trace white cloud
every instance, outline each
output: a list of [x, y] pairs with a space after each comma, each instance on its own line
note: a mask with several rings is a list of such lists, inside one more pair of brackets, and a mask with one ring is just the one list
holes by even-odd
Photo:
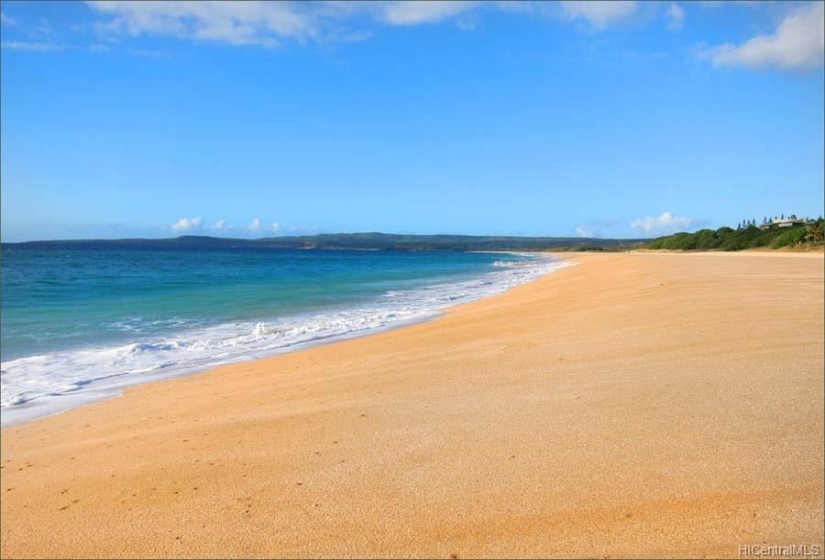
[[276, 46], [284, 39], [303, 41], [309, 39], [332, 39], [346, 42], [361, 41], [372, 35], [367, 31], [348, 29], [341, 25], [344, 20], [367, 14], [385, 24], [396, 26], [418, 25], [446, 20], [477, 8], [476, 2], [456, 1], [335, 2], [311, 2], [307, 3], [256, 1], [209, 1], [150, 2], [123, 0], [97, 0], [87, 2], [93, 9], [111, 18], [96, 25], [99, 31], [113, 36], [150, 34], [236, 45]]
[[10, 26], [14, 26], [16, 24], [16, 20], [10, 16], [2, 12], [0, 12], [0, 25]]
[[281, 224], [278, 222], [273, 222], [272, 227], [272, 231], [276, 233], [281, 231]]
[[73, 51], [83, 51], [91, 53], [99, 53], [108, 51], [110, 48], [108, 45], [98, 44], [67, 46], [47, 41], [21, 41], [14, 40], [10, 41], [3, 41], [0, 45], [3, 49], [10, 50], [37, 52]]
[[144, 49], [127, 49], [128, 53], [136, 56], [148, 58], [163, 58], [164, 56], [163, 52]]
[[521, 0], [503, 0], [495, 3], [495, 7], [500, 10], [513, 13], [535, 13], [540, 12], [544, 8], [545, 4], [531, 1]]
[[100, 12], [112, 16], [111, 20], [101, 25], [101, 29], [117, 34], [139, 35], [144, 34], [164, 35], [236, 45], [276, 46], [281, 38], [290, 38], [300, 40], [313, 37], [316, 33], [314, 20], [301, 4], [285, 2], [268, 2], [260, 1], [242, 2], [228, 1], [199, 2], [191, 1], [171, 2], [107, 1], [88, 2], [90, 6]]
[[670, 211], [666, 211], [657, 217], [645, 217], [631, 221], [630, 227], [635, 230], [643, 233], [647, 236], [663, 235], [673, 233], [687, 229], [692, 221], [690, 218], [675, 216]]
[[214, 224], [212, 228], [213, 230], [222, 231], [230, 229], [230, 227], [227, 221], [223, 219], [220, 219]]
[[361, 42], [370, 38], [374, 35], [370, 32], [358, 31], [346, 33], [339, 37], [342, 42], [353, 43]]
[[474, 31], [478, 26], [479, 22], [477, 18], [472, 15], [467, 16], [459, 18], [456, 22], [457, 27], [464, 31]]
[[668, 28], [674, 30], [681, 29], [683, 25], [685, 16], [684, 9], [675, 3], [671, 3], [667, 10], [666, 14], [668, 19]]
[[[558, 12], [568, 21], [584, 21], [598, 31], [630, 18], [639, 11], [639, 3], [633, 0], [589, 1], [563, 1], [559, 3], [527, 2], [486, 2], [446, 0], [369, 2], [359, 1], [294, 2], [252, 1], [178, 1], [88, 0], [88, 5], [102, 17], [94, 26], [107, 40], [118, 41], [130, 36], [152, 35], [238, 46], [274, 47], [286, 41], [351, 42], [364, 40], [372, 36], [369, 21], [387, 26], [416, 26], [451, 20], [461, 29], [469, 31], [477, 27], [481, 10], [523, 13], [527, 17], [544, 17]], [[666, 14], [673, 26], [679, 26], [684, 16], [683, 8], [672, 2]]]
[[416, 25], [426, 23], [432, 23], [444, 20], [475, 8], [475, 2], [441, 0], [443, 1], [402, 1], [388, 2], [380, 4], [382, 11], [382, 20], [392, 25]]
[[193, 218], [182, 218], [177, 222], [171, 226], [171, 229], [176, 232], [196, 230], [202, 229], [204, 221], [202, 217], [197, 217]]
[[575, 232], [578, 237], [587, 238], [591, 238], [596, 237], [594, 230], [588, 226], [579, 226], [575, 228]]
[[571, 1], [561, 1], [560, 4], [567, 18], [572, 20], [579, 19], [585, 19], [597, 30], [602, 30], [612, 24], [623, 21], [636, 12], [637, 6], [635, 1], [616, 0], [612, 1]]
[[41, 42], [37, 41], [33, 42], [27, 41], [19, 41], [13, 40], [11, 41], [3, 41], [0, 45], [3, 49], [13, 50], [46, 52], [53, 51], [63, 50], [62, 47], [49, 42]]
[[261, 229], [261, 222], [259, 218], [254, 218], [250, 224], [247, 228], [249, 231], [254, 232], [259, 232]]
[[742, 66], [752, 68], [775, 68], [794, 71], [807, 71], [822, 67], [825, 60], [825, 3], [816, 2], [793, 11], [783, 20], [774, 32], [768, 35], [759, 35], [738, 46], [726, 44], [711, 49], [710, 57], [713, 64], [719, 66]]

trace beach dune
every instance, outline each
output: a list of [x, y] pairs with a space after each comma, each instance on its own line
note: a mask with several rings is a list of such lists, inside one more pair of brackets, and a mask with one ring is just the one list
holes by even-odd
[[577, 264], [499, 296], [460, 306], [435, 321], [281, 356], [227, 366], [203, 374], [128, 389], [122, 397], [2, 431], [2, 558], [48, 557], [756, 557], [757, 547], [803, 546], [815, 555], [823, 556], [825, 305], [823, 254], [707, 254], [622, 253], [571, 257]]

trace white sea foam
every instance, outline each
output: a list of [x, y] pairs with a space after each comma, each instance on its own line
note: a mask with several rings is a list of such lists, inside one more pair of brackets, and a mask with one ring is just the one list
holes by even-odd
[[[182, 329], [167, 339], [144, 340], [118, 346], [66, 351], [11, 360], [0, 364], [0, 421], [6, 426], [61, 412], [79, 405], [116, 396], [127, 386], [203, 370], [214, 366], [286, 352], [325, 342], [353, 337], [435, 317], [443, 308], [500, 293], [565, 266], [566, 262], [538, 256], [528, 261], [496, 261], [494, 271], [474, 279], [407, 290], [388, 291], [375, 301], [355, 307], [334, 309], [256, 322], [238, 322], [208, 327]], [[131, 327], [124, 323], [124, 331]]]

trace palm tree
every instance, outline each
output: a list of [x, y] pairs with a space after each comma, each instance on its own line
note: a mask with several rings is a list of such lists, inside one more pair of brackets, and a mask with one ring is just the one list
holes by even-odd
[[823, 227], [820, 225], [813, 225], [807, 227], [808, 234], [804, 238], [808, 241], [815, 243], [822, 241], [825, 237], [825, 232], [823, 232]]

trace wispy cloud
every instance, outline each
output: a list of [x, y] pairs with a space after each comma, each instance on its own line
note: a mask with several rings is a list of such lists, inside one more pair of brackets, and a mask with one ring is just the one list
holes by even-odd
[[0, 12], [0, 17], [2, 21], [2, 26], [8, 28], [4, 33], [4, 39], [0, 45], [4, 50], [15, 51], [42, 52], [41, 53], [64, 51], [82, 51], [97, 53], [108, 50], [109, 46], [99, 43], [78, 44], [66, 40], [65, 34], [61, 34], [61, 29], [75, 33], [80, 29], [75, 25], [55, 26], [44, 18], [34, 22], [24, 22], [16, 20], [4, 12]]
[[363, 31], [355, 31], [342, 34], [339, 38], [341, 42], [351, 43], [355, 43], [367, 40], [373, 36], [373, 34], [369, 32]]
[[[161, 2], [95, 0], [86, 3], [104, 18], [95, 25], [99, 32], [114, 40], [145, 35], [151, 35], [239, 46], [277, 47], [287, 41], [307, 42], [312, 41], [350, 42], [363, 40], [372, 36], [368, 21], [394, 27], [423, 25], [452, 21], [462, 30], [471, 31], [477, 27], [481, 11], [504, 11], [544, 17], [551, 13], [562, 14], [562, 21], [584, 21], [598, 31], [631, 18], [638, 10], [638, 3], [631, 0], [597, 1], [564, 1], [557, 4], [534, 2], [488, 2], [458, 1], [318, 2], [219, 1], [201, 2], [191, 1]], [[680, 7], [672, 3], [669, 17], [674, 21], [679, 18]]]
[[282, 38], [301, 40], [312, 37], [316, 34], [314, 19], [304, 5], [285, 2], [228, 2], [224, 1], [204, 2], [184, 1], [176, 2], [108, 1], [96, 1], [88, 3], [96, 11], [112, 17], [101, 25], [100, 29], [113, 34], [136, 36], [144, 34], [159, 35], [236, 45], [276, 46]]
[[12, 40], [10, 41], [3, 41], [0, 45], [3, 49], [11, 50], [37, 52], [77, 51], [84, 51], [92, 53], [100, 53], [110, 50], [110, 45], [95, 43], [97, 44], [71, 46], [63, 45], [47, 41], [24, 41]]
[[63, 50], [63, 47], [50, 42], [36, 41], [26, 41], [13, 40], [9, 41], [3, 41], [0, 45], [3, 49], [14, 50], [40, 52], [46, 52]]
[[280, 232], [282, 228], [280, 223], [278, 222], [273, 222], [272, 226], [272, 230], [275, 234], [276, 233]]
[[388, 2], [379, 4], [381, 11], [381, 16], [384, 21], [392, 25], [416, 25], [437, 22], [452, 18], [458, 15], [477, 8], [476, 2], [464, 1], [402, 1]]
[[160, 2], [98, 0], [87, 2], [90, 7], [109, 18], [97, 24], [98, 31], [111, 36], [134, 36], [146, 35], [169, 36], [200, 41], [236, 45], [253, 45], [263, 47], [275, 47], [287, 39], [302, 42], [309, 40], [337, 40], [348, 42], [363, 40], [371, 36], [367, 31], [340, 28], [344, 21], [360, 15], [366, 15], [391, 26], [405, 26], [426, 24], [446, 20], [478, 8], [475, 2], [456, 1], [338, 2], [315, 2], [305, 3], [256, 1]]
[[561, 7], [567, 18], [571, 20], [584, 19], [596, 30], [602, 30], [613, 24], [625, 21], [637, 11], [637, 3], [633, 1], [616, 0], [612, 1], [576, 1], [572, 0], [560, 2]]
[[226, 220], [223, 219], [219, 219], [212, 227], [212, 229], [218, 231], [223, 231], [227, 230], [231, 228]]
[[[289, 42], [306, 43], [342, 43], [363, 41], [372, 37], [376, 26], [407, 27], [449, 22], [470, 33], [479, 26], [485, 13], [506, 12], [553, 21], [560, 25], [583, 23], [587, 30], [601, 32], [626, 21], [648, 22], [650, 14], [671, 29], [682, 28], [686, 15], [684, 4], [673, 1], [650, 8], [634, 0], [592, 1], [567, 0], [556, 3], [528, 2], [421, 1], [363, 2], [175, 1], [89, 0], [87, 4], [95, 16], [88, 28], [96, 30], [100, 38], [113, 45], [119, 42], [126, 51], [139, 56], [156, 56], [160, 54], [135, 45], [130, 49], [129, 41], [143, 36], [170, 37], [182, 40], [222, 45], [273, 48]], [[822, 66], [822, 1], [796, 9], [772, 34], [759, 36], [741, 45], [726, 44], [705, 50], [705, 56], [718, 65], [773, 66], [799, 68]], [[78, 49], [91, 50], [87, 47], [71, 46], [54, 38], [55, 31], [44, 21], [19, 37], [8, 37], [3, 44], [8, 49], [42, 51]], [[22, 25], [3, 12], [3, 25], [19, 30]]]
[[667, 25], [669, 29], [676, 30], [681, 29], [683, 26], [685, 15], [684, 9], [676, 3], [671, 3], [666, 12], [666, 16], [668, 21]]
[[790, 71], [808, 71], [823, 67], [825, 59], [825, 3], [816, 2], [797, 9], [790, 14], [781, 22], [773, 33], [765, 35], [759, 35], [740, 45], [724, 44], [711, 49], [705, 53], [715, 66], [740, 66], [757, 69], [768, 68]]
[[181, 232], [186, 231], [199, 230], [203, 228], [204, 221], [202, 217], [195, 217], [193, 218], [182, 218], [177, 221], [171, 228], [174, 232]]
[[0, 12], [0, 25], [7, 26], [11, 27], [16, 25], [16, 20], [10, 16], [3, 12]]
[[594, 229], [588, 226], [579, 226], [575, 228], [575, 233], [577, 237], [586, 238], [592, 238], [596, 237], [596, 233], [595, 233]]
[[647, 217], [636, 219], [631, 222], [630, 227], [634, 230], [642, 232], [644, 235], [649, 236], [663, 235], [685, 230], [690, 226], [692, 219], [678, 216], [669, 211], [665, 211], [659, 217]]
[[131, 48], [126, 51], [129, 54], [136, 56], [148, 58], [162, 58], [165, 56], [163, 52], [151, 50], [143, 49], [131, 49]]
[[57, 36], [57, 32], [53, 26], [45, 19], [41, 19], [35, 24], [26, 29], [26, 33], [32, 38], [40, 40], [52, 40]]

